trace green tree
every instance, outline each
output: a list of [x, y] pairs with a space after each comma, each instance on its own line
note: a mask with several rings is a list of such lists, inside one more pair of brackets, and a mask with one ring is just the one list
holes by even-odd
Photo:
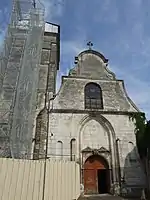
[[150, 121], [147, 120], [144, 113], [133, 113], [128, 117], [134, 122], [135, 128], [136, 141], [139, 154], [144, 167], [144, 171], [146, 175], [147, 183], [147, 191], [148, 199], [150, 199], [150, 190], [149, 173], [150, 169], [149, 165], [150, 157]]

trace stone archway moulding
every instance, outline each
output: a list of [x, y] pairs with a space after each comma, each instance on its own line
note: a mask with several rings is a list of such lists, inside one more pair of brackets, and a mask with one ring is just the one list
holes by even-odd
[[101, 115], [92, 116], [89, 114], [83, 117], [79, 123], [79, 128], [78, 132], [79, 140], [78, 150], [79, 154], [79, 158], [80, 168], [82, 169], [84, 163], [82, 163], [82, 154], [81, 143], [82, 139], [83, 129], [86, 123], [87, 123], [91, 120], [95, 120], [103, 126], [103, 127], [107, 132], [109, 141], [110, 159], [110, 166], [112, 170], [113, 176], [113, 183], [115, 184], [119, 182], [118, 171], [119, 168], [118, 167], [117, 155], [116, 144], [116, 137], [114, 129], [110, 122], [103, 116]]

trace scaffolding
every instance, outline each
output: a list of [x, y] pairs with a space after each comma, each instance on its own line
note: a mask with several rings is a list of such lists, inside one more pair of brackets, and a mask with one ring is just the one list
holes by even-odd
[[44, 7], [39, 1], [35, 3], [35, 0], [13, 0], [13, 5], [11, 18], [4, 43], [4, 47], [0, 57], [0, 148], [0, 156], [3, 157], [24, 158], [28, 158], [31, 154], [32, 140], [32, 136], [34, 124], [34, 120], [36, 108], [36, 101], [38, 84], [39, 72], [39, 67], [40, 63], [43, 39], [44, 31]]

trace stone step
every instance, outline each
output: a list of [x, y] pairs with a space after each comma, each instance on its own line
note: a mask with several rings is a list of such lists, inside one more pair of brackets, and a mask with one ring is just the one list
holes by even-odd
[[[109, 195], [110, 194], [103, 194], [101, 195], [87, 195], [79, 197], [79, 199], [77, 200], [134, 200], [132, 199], [125, 199], [121, 197]], [[140, 200], [138, 199], [133, 199], [136, 200]]]

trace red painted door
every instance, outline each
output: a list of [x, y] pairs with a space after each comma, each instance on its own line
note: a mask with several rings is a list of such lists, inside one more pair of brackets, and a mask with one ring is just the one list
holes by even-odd
[[106, 169], [103, 159], [99, 156], [93, 156], [89, 157], [86, 161], [84, 165], [84, 172], [83, 177], [84, 175], [84, 190], [85, 194], [95, 194], [99, 193], [98, 182], [98, 169]]
[[84, 182], [85, 194], [96, 194], [97, 192], [97, 179], [96, 181], [97, 177], [97, 174], [95, 169], [84, 169]]

